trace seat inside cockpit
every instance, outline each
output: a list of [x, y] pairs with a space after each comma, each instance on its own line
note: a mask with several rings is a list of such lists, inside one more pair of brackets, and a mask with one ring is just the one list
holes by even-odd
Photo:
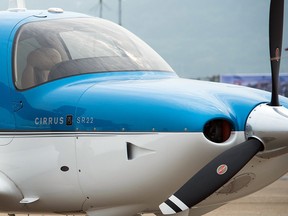
[[26, 66], [23, 72], [21, 81], [21, 85], [24, 89], [39, 85], [48, 81], [49, 73], [53, 66], [62, 61], [60, 53], [55, 49], [53, 48], [39, 48], [29, 53], [27, 60]]

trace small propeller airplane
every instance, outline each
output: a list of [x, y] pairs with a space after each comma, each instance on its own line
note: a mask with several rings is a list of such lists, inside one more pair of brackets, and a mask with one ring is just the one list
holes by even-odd
[[278, 80], [281, 55], [283, 27], [284, 0], [271, 0], [270, 13], [270, 46], [273, 93], [245, 87], [179, 78], [167, 63], [145, 43], [124, 28], [105, 20], [52, 7], [46, 11], [26, 10], [22, 1], [17, 0], [19, 6], [0, 12], [1, 43], [0, 104], [0, 211], [10, 213], [35, 213], [84, 214], [91, 216], [126, 216], [147, 213], [158, 215], [201, 215], [211, 211], [232, 200], [248, 195], [272, 183], [288, 171], [288, 99], [278, 95]]

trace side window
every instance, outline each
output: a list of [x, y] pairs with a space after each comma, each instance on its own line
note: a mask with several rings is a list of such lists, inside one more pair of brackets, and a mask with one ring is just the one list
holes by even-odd
[[27, 65], [27, 59], [29, 54], [33, 51], [41, 47], [37, 40], [34, 38], [27, 38], [27, 39], [19, 41], [18, 40], [18, 45], [16, 57], [17, 58], [16, 61], [17, 63], [15, 67], [16, 71], [15, 76], [15, 84], [18, 88], [22, 89], [21, 81], [22, 79], [23, 72], [25, 69]]
[[127, 54], [121, 48], [119, 44], [117, 44], [115, 38], [107, 36], [107, 33], [102, 35], [101, 31], [96, 33], [95, 32], [83, 31], [67, 31], [60, 33], [60, 35], [65, 44], [70, 54], [72, 59], [92, 58], [107, 57], [111, 57], [124, 56]]
[[66, 77], [89, 73], [125, 71], [173, 71], [171, 67], [154, 51], [146, 44], [128, 31], [108, 21], [90, 18], [79, 18], [75, 19], [62, 19], [33, 22], [27, 23], [21, 26], [16, 36], [14, 51], [14, 82], [17, 88], [22, 90], [27, 89], [58, 79]]

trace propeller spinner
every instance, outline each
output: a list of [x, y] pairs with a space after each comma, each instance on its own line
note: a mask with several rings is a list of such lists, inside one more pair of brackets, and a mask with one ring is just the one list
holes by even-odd
[[[281, 55], [283, 28], [284, 0], [271, 0], [270, 11], [269, 31], [270, 43], [271, 70], [272, 78], [272, 91], [271, 102], [268, 104], [262, 104], [256, 107], [249, 115], [246, 125], [246, 141], [231, 148], [222, 153], [211, 161], [196, 174], [173, 195], [160, 205], [159, 207], [163, 214], [174, 214], [188, 209], [202, 201], [216, 191], [226, 183], [250, 161], [255, 155], [261, 151], [266, 152], [266, 157], [271, 157], [286, 153], [286, 151], [282, 152], [283, 149], [287, 149], [288, 147], [284, 140], [287, 140], [288, 124], [288, 110], [279, 104], [278, 89], [279, 72]], [[192, 190], [194, 195], [191, 194]]]

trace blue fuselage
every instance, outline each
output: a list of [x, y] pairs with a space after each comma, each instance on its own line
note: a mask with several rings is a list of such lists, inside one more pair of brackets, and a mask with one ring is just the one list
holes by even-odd
[[33, 11], [31, 12], [1, 12], [0, 54], [1, 58], [0, 89], [2, 97], [0, 101], [1, 117], [0, 127], [1, 131], [48, 131], [131, 132], [202, 132], [205, 123], [213, 119], [225, 119], [231, 123], [234, 130], [239, 131], [243, 130], [248, 115], [257, 104], [269, 102], [269, 93], [237, 86], [190, 80], [179, 78], [173, 71], [143, 70], [116, 70], [85, 74], [74, 74], [70, 77], [62, 77], [34, 87], [25, 89], [18, 89], [13, 71], [17, 67], [15, 57], [15, 38], [20, 27], [27, 23], [60, 18], [68, 18], [81, 15], [70, 13], [56, 14]]

